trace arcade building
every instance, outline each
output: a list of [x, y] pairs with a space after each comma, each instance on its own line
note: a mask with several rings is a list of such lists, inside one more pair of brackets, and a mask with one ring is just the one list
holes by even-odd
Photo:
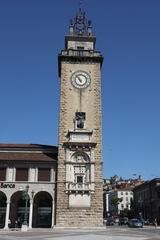
[[[10, 218], [10, 227], [14, 228], [17, 220], [17, 227], [21, 227], [24, 220], [25, 206], [27, 200], [27, 220], [29, 228], [36, 227], [53, 227], [55, 218], [54, 214], [55, 210], [55, 185], [56, 179], [57, 157], [57, 147], [38, 145], [16, 144], [0, 144], [0, 226], [8, 229], [8, 223]], [[29, 199], [26, 199], [24, 195], [26, 192]]]
[[51, 146], [35, 144], [0, 144], [0, 227], [5, 229], [24, 226], [25, 224], [29, 228], [44, 227], [48, 228], [59, 227], [103, 227], [103, 192], [102, 169], [102, 139], [101, 110], [101, 68], [103, 61], [103, 57], [101, 53], [95, 49], [96, 45], [96, 37], [93, 32], [91, 21], [86, 19], [85, 13], [80, 9], [74, 18], [70, 21], [69, 30], [65, 38], [65, 47], [58, 56], [58, 69], [60, 81], [60, 101], [58, 146]]

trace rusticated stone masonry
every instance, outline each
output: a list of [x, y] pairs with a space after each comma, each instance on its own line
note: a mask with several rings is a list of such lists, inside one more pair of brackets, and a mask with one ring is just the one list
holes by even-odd
[[[59, 144], [58, 165], [57, 188], [56, 218], [56, 227], [103, 227], [103, 215], [102, 180], [102, 135], [101, 112], [101, 86], [100, 67], [100, 63], [90, 63], [86, 62], [80, 63], [72, 63], [63, 61], [65, 62], [61, 62], [61, 81], [60, 104], [59, 134]], [[92, 141], [96, 143], [94, 155], [95, 159], [95, 191], [91, 195], [91, 204], [89, 208], [69, 208], [69, 195], [65, 191], [66, 176], [65, 151], [64, 143], [68, 141], [67, 136], [68, 130], [74, 128], [73, 120], [75, 112], [79, 109], [79, 94], [78, 90], [73, 87], [70, 80], [72, 73], [79, 70], [87, 71], [91, 77], [91, 86], [86, 89], [82, 90], [82, 107], [84, 112], [86, 112], [86, 118], [87, 128], [93, 130]]]

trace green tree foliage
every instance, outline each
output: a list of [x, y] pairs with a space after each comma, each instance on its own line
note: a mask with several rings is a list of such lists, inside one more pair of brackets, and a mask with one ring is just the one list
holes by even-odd
[[115, 207], [116, 209], [117, 207], [120, 202], [122, 202], [122, 198], [119, 198], [115, 196], [111, 198], [111, 205]]

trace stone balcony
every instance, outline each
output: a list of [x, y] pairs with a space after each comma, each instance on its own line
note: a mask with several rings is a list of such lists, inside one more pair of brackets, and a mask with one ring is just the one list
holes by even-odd
[[66, 192], [76, 192], [74, 193], [78, 192], [76, 193], [81, 192], [94, 192], [94, 183], [66, 183]]
[[89, 50], [79, 50], [70, 49], [66, 50], [62, 50], [61, 53], [62, 56], [66, 56], [81, 57], [100, 57], [102, 56], [100, 52], [99, 51]]

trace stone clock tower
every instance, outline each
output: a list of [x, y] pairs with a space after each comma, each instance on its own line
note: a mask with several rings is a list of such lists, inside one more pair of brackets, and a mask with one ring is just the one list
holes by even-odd
[[86, 21], [85, 14], [80, 8], [75, 18], [70, 23], [69, 32], [65, 37], [65, 49], [61, 51], [58, 57], [59, 65], [59, 75], [61, 83], [60, 94], [60, 108], [59, 131], [59, 146], [58, 165], [57, 188], [56, 211], [56, 227], [101, 227], [103, 223], [102, 172], [102, 136], [101, 113], [101, 67], [103, 60], [101, 53], [95, 50], [96, 38], [93, 33], [91, 21]]

